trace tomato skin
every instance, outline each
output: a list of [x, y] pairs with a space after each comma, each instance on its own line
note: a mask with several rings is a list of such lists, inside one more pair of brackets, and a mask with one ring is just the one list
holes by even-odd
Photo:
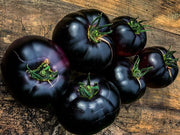
[[[113, 32], [111, 34], [112, 39], [114, 42], [116, 49], [117, 55], [119, 56], [123, 56], [128, 57], [126, 56], [131, 56], [135, 55], [145, 47], [147, 38], [146, 33], [147, 32], [141, 32], [138, 34], [137, 35], [133, 29], [132, 29], [128, 23], [132, 20], [134, 20], [134, 18], [127, 16], [119, 16], [121, 17], [117, 17], [112, 20], [112, 24], [111, 28]], [[140, 24], [139, 24], [142, 30], [144, 30], [144, 27]], [[137, 23], [137, 21], [134, 22]]]
[[[78, 71], [85, 72], [97, 72], [103, 70], [111, 64], [113, 56], [113, 43], [110, 37], [108, 36], [103, 36], [102, 38], [108, 42], [100, 41], [97, 43], [95, 43], [89, 39], [88, 34], [89, 27], [95, 18], [102, 13], [101, 21], [99, 26], [102, 26], [106, 24], [109, 24], [110, 22], [108, 18], [105, 14], [98, 10], [94, 9], [84, 9], [67, 15], [57, 24], [53, 32], [52, 40], [59, 45], [63, 49], [71, 63], [71, 68], [72, 68]], [[105, 27], [100, 31], [102, 32], [106, 32], [110, 30], [109, 27]]]
[[[26, 36], [18, 39], [13, 42], [8, 48], [3, 57], [1, 66], [3, 78], [5, 83], [7, 87], [11, 92], [15, 98], [25, 105], [29, 106], [38, 107], [44, 106], [50, 103], [57, 95], [61, 96], [64, 94], [67, 83], [69, 79], [69, 62], [61, 49], [51, 41], [45, 38], [38, 36]], [[53, 80], [49, 82], [45, 81], [40, 81], [32, 78], [27, 71], [27, 65], [32, 69], [38, 67], [45, 59], [49, 59], [49, 64], [52, 70], [57, 72], [58, 76]]]
[[[179, 70], [177, 64], [177, 62], [174, 63], [174, 66], [170, 66], [166, 65], [166, 64], [163, 58], [163, 55], [167, 53], [168, 50], [163, 47], [158, 46], [154, 46], [152, 47], [148, 47], [144, 49], [140, 54], [139, 52], [139, 57], [141, 60], [139, 64], [140, 68], [143, 68], [149, 66], [153, 66], [153, 69], [144, 76], [145, 82], [146, 80], [147, 87], [156, 88], [162, 88], [166, 87], [172, 83], [175, 79], [177, 76]], [[173, 55], [169, 58], [174, 59], [175, 59], [175, 57]]]
[[112, 81], [118, 89], [120, 93], [121, 99], [121, 103], [124, 104], [128, 104], [134, 102], [144, 95], [146, 89], [146, 85], [143, 77], [139, 78], [134, 77], [132, 73], [132, 70], [133, 64], [128, 58], [118, 57], [117, 62], [111, 69], [107, 75], [106, 76], [107, 79]]
[[63, 127], [70, 132], [76, 134], [93, 134], [98, 132], [112, 123], [117, 116], [119, 112], [120, 108], [120, 96], [118, 91], [116, 87], [110, 82], [100, 77], [95, 76], [91, 76], [91, 85], [95, 82], [97, 82], [99, 86], [100, 90], [99, 91], [95, 96], [90, 99], [81, 96], [78, 91], [77, 91], [79, 87], [78, 82], [82, 82], [87, 83], [87, 80], [85, 76], [79, 78], [74, 80], [69, 86], [70, 86], [64, 96], [63, 100], [58, 100], [54, 105], [55, 111], [58, 118]]

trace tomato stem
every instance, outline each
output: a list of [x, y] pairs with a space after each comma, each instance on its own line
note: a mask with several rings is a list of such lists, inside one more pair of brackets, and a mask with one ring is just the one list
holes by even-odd
[[139, 69], [139, 65], [140, 59], [138, 55], [137, 58], [131, 70], [134, 77], [137, 77], [135, 78], [140, 79], [142, 77], [151, 70], [154, 68], [152, 66], [145, 68]]
[[79, 87], [78, 91], [80, 94], [80, 96], [90, 99], [96, 95], [99, 91], [99, 87], [97, 82], [93, 82], [95, 83], [93, 85], [89, 84], [91, 83], [90, 80], [90, 73], [88, 73], [87, 84], [83, 83], [84, 82], [79, 82]]
[[26, 64], [27, 70], [26, 72], [29, 73], [30, 77], [33, 79], [40, 81], [46, 81], [51, 84], [50, 81], [54, 80], [58, 75], [58, 72], [56, 71], [52, 71], [49, 65], [49, 61], [50, 60], [46, 59], [41, 63], [41, 65], [37, 67], [38, 68], [31, 70], [27, 63], [27, 66]]
[[143, 29], [146, 27], [152, 27], [149, 25], [143, 25], [140, 23], [145, 22], [143, 20], [138, 22], [137, 19], [138, 18], [133, 18], [135, 19], [131, 19], [128, 23], [128, 25], [132, 28], [135, 33], [136, 34], [140, 34], [142, 32], [150, 31], [150, 29]]
[[112, 33], [112, 30], [105, 32], [101, 32], [100, 30], [106, 27], [108, 27], [113, 24], [107, 24], [100, 26], [99, 27], [102, 16], [102, 13], [96, 17], [92, 22], [90, 26], [89, 24], [88, 32], [88, 36], [89, 40], [94, 42], [97, 43], [100, 41], [101, 37], [102, 37], [111, 33]]
[[165, 63], [169, 68], [172, 67], [177, 67], [177, 64], [176, 64], [178, 60], [178, 58], [173, 58], [173, 54], [177, 51], [170, 51], [171, 47], [172, 46], [170, 46], [166, 53], [167, 54], [163, 54], [163, 58]]

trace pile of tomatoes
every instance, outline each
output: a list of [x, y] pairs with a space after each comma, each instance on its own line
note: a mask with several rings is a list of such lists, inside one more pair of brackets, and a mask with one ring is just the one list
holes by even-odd
[[178, 73], [177, 59], [172, 55], [176, 52], [159, 46], [149, 47], [145, 47], [147, 39], [145, 25], [142, 24], [142, 21], [137, 21], [137, 18], [122, 16], [109, 20], [106, 14], [96, 9], [85, 9], [71, 13], [62, 18], [53, 30], [52, 40], [39, 36], [31, 35], [20, 38], [14, 41], [9, 47], [4, 55], [1, 65], [2, 74], [7, 87], [11, 91], [13, 96], [19, 101], [24, 104], [33, 107], [41, 107], [51, 104], [58, 119], [65, 129], [76, 134], [92, 134], [98, 132], [112, 123], [119, 113], [121, 104], [128, 104], [133, 102], [142, 97], [147, 87], [156, 88], [162, 88], [171, 84], [175, 79]]

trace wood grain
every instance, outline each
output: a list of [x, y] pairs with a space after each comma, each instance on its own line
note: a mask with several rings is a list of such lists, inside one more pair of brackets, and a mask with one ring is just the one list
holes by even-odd
[[147, 20], [148, 24], [154, 27], [171, 32], [178, 34], [180, 34], [180, 0], [101, 0], [97, 1], [93, 0], [67, 0], [63, 0], [63, 1], [75, 4], [76, 5], [81, 6], [85, 8], [96, 8], [101, 10], [108, 14], [116, 17], [118, 16], [125, 15], [129, 15], [134, 17], [138, 17], [143, 20]]
[[[139, 0], [104, 0], [100, 1], [86, 0], [41, 0], [0, 0], [0, 62], [7, 47], [17, 38], [27, 35], [40, 35], [51, 39], [53, 29], [60, 19], [67, 14], [85, 8], [96, 8], [101, 10], [106, 13], [111, 18], [121, 15], [139, 16], [142, 19], [147, 20], [147, 23], [153, 26], [147, 34], [148, 38], [146, 47], [149, 46], [163, 46], [167, 48], [172, 44], [172, 49], [177, 51], [175, 54], [176, 57], [180, 57], [180, 0], [145, 0], [147, 1]], [[153, 89], [147, 88], [145, 95], [139, 100], [129, 105], [123, 105], [119, 114], [114, 123], [97, 134], [98, 135], [143, 135], [145, 134], [180, 135], [180, 77], [178, 73], [178, 76], [173, 84], [163, 89]], [[16, 101], [6, 89], [2, 81], [1, 70], [0, 73], [0, 135], [69, 135], [73, 135], [66, 131], [59, 123], [56, 117], [50, 110], [45, 108], [43, 109], [27, 108]], [[178, 67], [180, 67], [180, 63], [178, 60]]]

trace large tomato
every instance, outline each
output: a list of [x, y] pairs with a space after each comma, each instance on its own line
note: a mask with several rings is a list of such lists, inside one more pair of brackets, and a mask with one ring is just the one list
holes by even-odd
[[55, 44], [51, 41], [45, 38], [38, 36], [25, 36], [14, 41], [8, 48], [6, 52], [3, 57], [1, 67], [4, 80], [8, 88], [17, 99], [22, 103], [26, 105], [35, 106], [40, 106], [49, 104], [57, 96], [61, 96], [65, 93], [66, 87], [68, 83], [69, 77], [69, 64], [68, 60], [62, 50]]
[[109, 28], [110, 22], [108, 18], [105, 14], [98, 10], [94, 9], [84, 9], [67, 15], [61, 20], [59, 22], [56, 26], [54, 30], [52, 40], [55, 42], [63, 49], [71, 63], [71, 67], [76, 70], [86, 72], [96, 72], [101, 71], [106, 68], [111, 64], [113, 57], [114, 53], [113, 52], [113, 44], [110, 37], [107, 35], [112, 32]]

